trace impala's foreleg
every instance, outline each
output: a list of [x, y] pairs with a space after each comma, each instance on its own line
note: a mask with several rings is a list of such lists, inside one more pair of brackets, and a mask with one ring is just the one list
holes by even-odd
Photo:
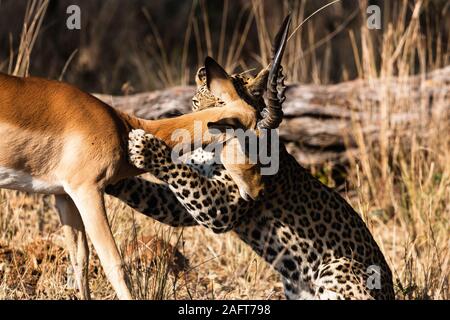
[[56, 209], [58, 211], [63, 228], [65, 239], [66, 248], [69, 253], [71, 263], [74, 270], [77, 286], [80, 292], [82, 299], [90, 299], [90, 294], [88, 280], [89, 248], [83, 223], [79, 212], [70, 197], [66, 195], [56, 195], [55, 200]]
[[94, 185], [79, 187], [75, 189], [68, 188], [68, 192], [78, 209], [84, 224], [86, 231], [90, 238], [98, 255], [107, 277], [118, 295], [118, 299], [127, 300], [132, 299], [122, 261], [111, 231], [107, 218], [105, 209], [103, 192]]

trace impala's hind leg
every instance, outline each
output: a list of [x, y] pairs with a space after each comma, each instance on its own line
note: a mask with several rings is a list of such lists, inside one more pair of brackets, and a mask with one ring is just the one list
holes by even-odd
[[85, 230], [81, 217], [76, 207], [70, 197], [65, 195], [57, 195], [55, 203], [63, 228], [65, 239], [66, 248], [69, 253], [71, 263], [74, 270], [77, 286], [80, 292], [82, 299], [90, 299], [90, 294], [88, 280], [89, 246], [88, 245]]
[[73, 200], [79, 211], [85, 227], [86, 231], [89, 236], [100, 259], [101, 263], [106, 275], [114, 289], [119, 299], [131, 300], [132, 298], [126, 279], [126, 275], [124, 271], [122, 260], [114, 240], [107, 218], [105, 209], [103, 193], [94, 186], [84, 186], [68, 192]]

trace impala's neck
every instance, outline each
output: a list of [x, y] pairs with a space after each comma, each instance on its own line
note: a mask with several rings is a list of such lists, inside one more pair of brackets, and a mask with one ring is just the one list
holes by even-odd
[[228, 117], [238, 116], [234, 113], [226, 110], [220, 107], [203, 110], [192, 114], [188, 114], [168, 119], [152, 120], [147, 120], [134, 117], [118, 111], [121, 118], [123, 118], [129, 126], [130, 130], [135, 129], [141, 129], [154, 135], [165, 142], [168, 146], [172, 148], [181, 141], [177, 139], [173, 140], [174, 134], [177, 130], [183, 130], [185, 131], [177, 131], [184, 136], [182, 137], [188, 136], [191, 144], [200, 143], [203, 145], [212, 142], [212, 137], [208, 132], [208, 123], [217, 121], [225, 117], [225, 112]]

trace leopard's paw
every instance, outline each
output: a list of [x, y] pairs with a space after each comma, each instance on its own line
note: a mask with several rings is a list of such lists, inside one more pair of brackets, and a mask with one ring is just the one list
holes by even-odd
[[156, 167], [166, 164], [170, 161], [170, 150], [164, 142], [153, 135], [140, 129], [130, 131], [129, 136], [129, 140], [128, 149], [130, 162], [139, 169], [148, 170], [152, 170]]
[[128, 144], [128, 149], [129, 159], [130, 163], [139, 169], [145, 169], [145, 159], [144, 155], [147, 143], [145, 138], [146, 134], [144, 130], [138, 129], [130, 131], [129, 135]]

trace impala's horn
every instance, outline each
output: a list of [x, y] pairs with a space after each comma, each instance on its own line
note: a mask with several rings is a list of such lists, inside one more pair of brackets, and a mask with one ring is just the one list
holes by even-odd
[[264, 129], [274, 129], [279, 127], [283, 117], [282, 105], [285, 99], [285, 95], [286, 87], [284, 83], [285, 78], [282, 72], [281, 62], [285, 49], [288, 37], [289, 28], [291, 23], [291, 15], [289, 14], [285, 19], [275, 38], [272, 48], [272, 58], [267, 85], [267, 107], [262, 112], [262, 119], [258, 122], [258, 127]]

